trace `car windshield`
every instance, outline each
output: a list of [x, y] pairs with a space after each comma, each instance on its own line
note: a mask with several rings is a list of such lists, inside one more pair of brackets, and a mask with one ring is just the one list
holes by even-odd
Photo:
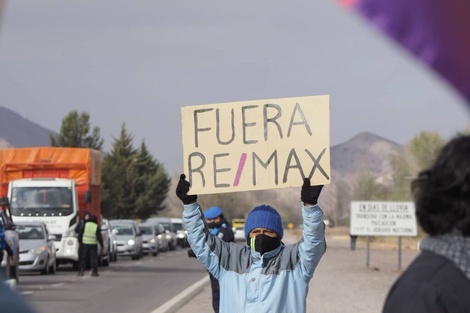
[[44, 239], [45, 237], [43, 229], [41, 226], [31, 225], [17, 225], [16, 229], [18, 233], [19, 239], [25, 240], [40, 239]]
[[113, 225], [113, 228], [117, 230], [118, 231], [117, 235], [134, 235], [133, 227], [130, 225]]
[[150, 226], [139, 226], [139, 228], [142, 233], [143, 234], [144, 234], [148, 235], [153, 233], [152, 231], [152, 227]]
[[11, 212], [13, 216], [66, 216], [73, 213], [72, 200], [72, 191], [66, 187], [14, 187], [12, 190], [11, 205]]
[[176, 231], [180, 230], [184, 230], [184, 228], [182, 224], [180, 223], [173, 223], [174, 226]]
[[165, 230], [171, 231], [170, 223], [163, 222], [161, 223]]

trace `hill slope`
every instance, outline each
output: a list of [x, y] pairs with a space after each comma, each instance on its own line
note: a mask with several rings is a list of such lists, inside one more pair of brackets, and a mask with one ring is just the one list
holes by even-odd
[[0, 147], [7, 147], [11, 146], [16, 147], [41, 146], [50, 146], [50, 135], [56, 133], [35, 123], [24, 118], [15, 112], [0, 106]]
[[392, 155], [404, 153], [404, 148], [400, 145], [392, 141], [368, 132], [363, 132], [355, 136], [349, 140], [341, 144], [331, 147], [330, 153], [331, 157], [331, 162], [332, 180], [343, 180], [350, 181], [354, 175], [360, 171], [366, 171], [375, 177], [376, 181], [386, 185], [391, 184], [391, 175], [390, 158]]

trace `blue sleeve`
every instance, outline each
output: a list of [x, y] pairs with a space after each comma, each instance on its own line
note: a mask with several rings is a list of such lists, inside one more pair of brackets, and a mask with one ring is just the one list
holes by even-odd
[[302, 274], [305, 278], [307, 280], [311, 279], [316, 268], [319, 262], [326, 250], [325, 231], [325, 225], [323, 221], [323, 213], [321, 209], [318, 205], [312, 207], [306, 206], [302, 206], [303, 224], [302, 238], [299, 244], [299, 254], [301, 270]]
[[184, 205], [183, 216], [183, 222], [186, 228], [188, 241], [194, 253], [198, 259], [209, 271], [213, 275], [218, 279], [219, 273], [219, 257], [212, 252], [215, 250], [220, 250], [220, 247], [214, 247], [222, 244], [223, 241], [210, 234], [207, 226], [203, 217], [203, 214], [198, 203], [197, 202], [188, 205]]

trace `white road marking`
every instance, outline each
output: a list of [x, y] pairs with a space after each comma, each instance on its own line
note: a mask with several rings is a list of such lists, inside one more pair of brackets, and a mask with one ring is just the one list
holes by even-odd
[[209, 278], [207, 274], [205, 277], [191, 286], [186, 289], [178, 295], [168, 301], [150, 313], [161, 313], [174, 312], [188, 302], [195, 294], [199, 293], [201, 289], [209, 283]]

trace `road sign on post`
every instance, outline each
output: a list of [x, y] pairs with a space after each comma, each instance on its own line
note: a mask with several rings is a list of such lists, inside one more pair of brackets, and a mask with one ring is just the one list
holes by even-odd
[[383, 202], [361, 201], [355, 201], [351, 203], [351, 209], [350, 220], [351, 234], [355, 235], [374, 236], [417, 236], [417, 227], [414, 203], [410, 202]]
[[[369, 236], [399, 236], [398, 247], [398, 269], [401, 270], [401, 236], [417, 236], [417, 227], [415, 211], [415, 207], [413, 202], [382, 202], [360, 201], [351, 202], [350, 223], [350, 234], [357, 235], [367, 236], [367, 244], [369, 241]], [[369, 259], [370, 253], [368, 243], [367, 247], [366, 265], [369, 266]]]

